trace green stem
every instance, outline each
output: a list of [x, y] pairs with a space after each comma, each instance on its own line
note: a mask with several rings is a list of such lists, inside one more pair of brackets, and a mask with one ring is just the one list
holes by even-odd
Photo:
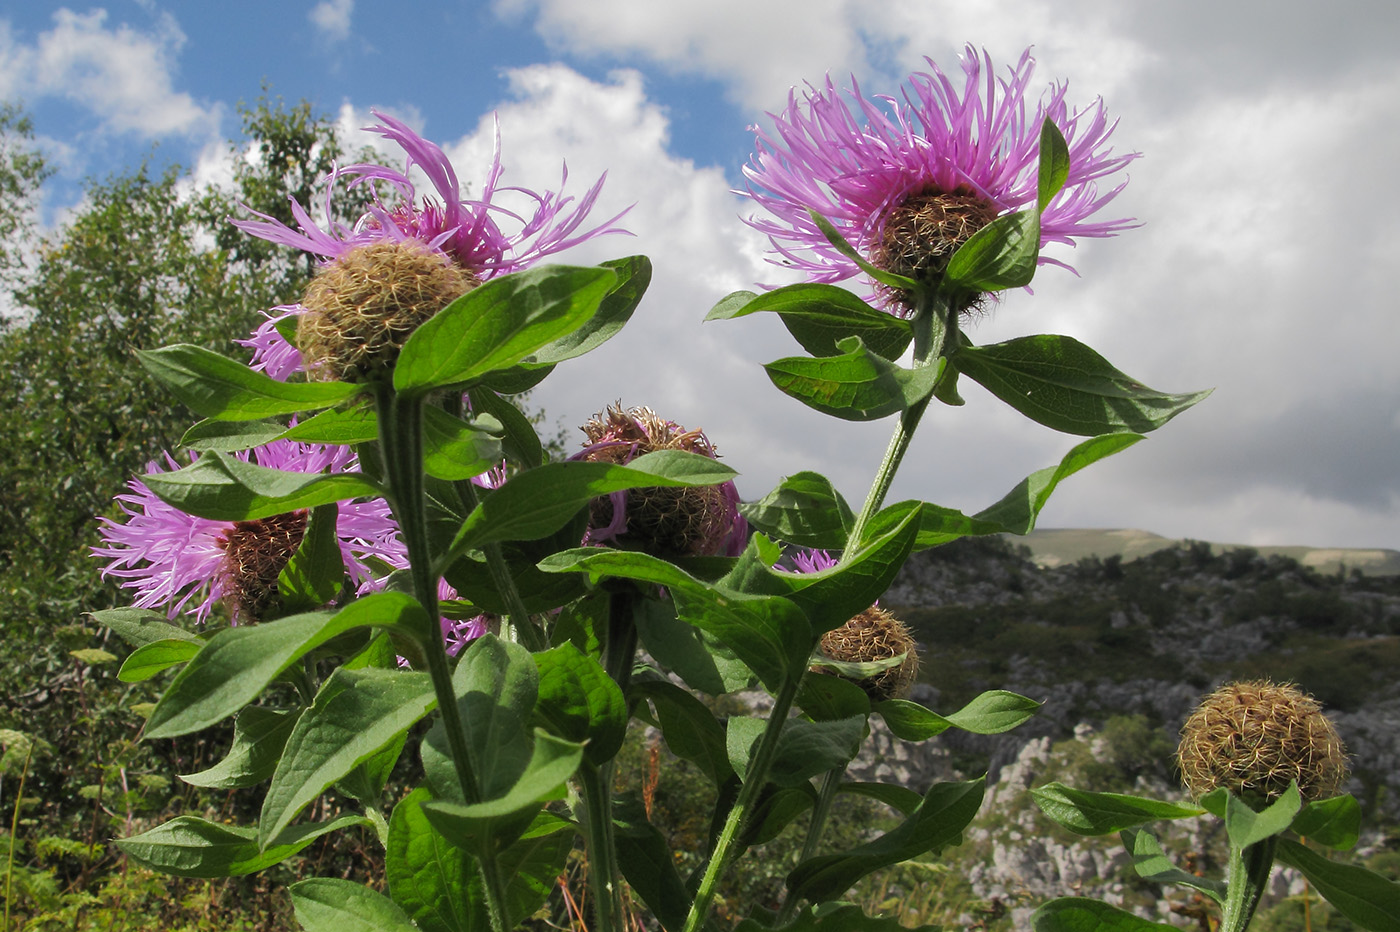
[[1218, 932], [1244, 932], [1252, 919], [1265, 889], [1272, 869], [1277, 843], [1277, 835], [1240, 850], [1231, 844], [1229, 874], [1226, 898], [1221, 925]]
[[[527, 609], [507, 565], [499, 542], [491, 542], [482, 546], [493, 583], [498, 593], [505, 598], [509, 610], [508, 621], [515, 629], [519, 642], [532, 652], [547, 650], [549, 646], [546, 636]], [[455, 483], [459, 496], [469, 513], [479, 505], [479, 497], [475, 485], [468, 480]]]
[[23, 794], [28, 771], [37, 737], [30, 739], [20, 778], [10, 833], [5, 896], [4, 929], [8, 932], [12, 894], [13, 870], [17, 829], [24, 797]]
[[508, 932], [509, 927], [505, 910], [506, 896], [506, 886], [500, 871], [498, 862], [493, 858], [479, 856], [478, 863], [485, 891], [490, 922], [494, 932]]
[[[854, 555], [864, 534], [866, 526], [882, 506], [919, 423], [933, 398], [933, 392], [902, 412], [868, 495], [847, 540], [847, 545], [842, 556], [842, 563]], [[958, 333], [955, 308], [936, 292], [925, 292], [920, 296], [912, 323], [914, 331], [914, 368], [919, 369], [938, 364], [954, 348]]]
[[[846, 771], [846, 766], [842, 765], [827, 772], [824, 777], [808, 826], [806, 838], [797, 862], [799, 865], [815, 855], [829, 815], [834, 798]], [[797, 908], [799, 900], [788, 892], [785, 897], [774, 927], [782, 927], [790, 921]]]
[[750, 760], [745, 778], [733, 807], [728, 814], [684, 925], [684, 932], [699, 932], [705, 925], [711, 903], [734, 855], [735, 843], [752, 807], [757, 800], [775, 756], [781, 731], [795, 700], [802, 678], [801, 671], [787, 681], [777, 695], [766, 727]]
[[583, 791], [583, 816], [582, 823], [589, 862], [589, 882], [595, 901], [598, 932], [621, 932], [625, 927], [625, 908], [623, 904], [620, 869], [616, 857], [616, 845], [612, 814], [611, 786], [613, 770], [612, 763], [608, 762], [598, 768], [586, 763], [577, 772]]

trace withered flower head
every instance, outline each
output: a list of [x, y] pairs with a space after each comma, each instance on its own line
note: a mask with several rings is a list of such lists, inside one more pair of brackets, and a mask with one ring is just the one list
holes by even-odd
[[876, 605], [849, 620], [843, 625], [823, 635], [819, 644], [820, 653], [831, 659], [844, 662], [865, 663], [890, 659], [904, 654], [904, 659], [899, 665], [886, 668], [871, 676], [854, 681], [874, 702], [905, 697], [916, 680], [919, 667], [916, 643], [908, 627], [887, 611]]

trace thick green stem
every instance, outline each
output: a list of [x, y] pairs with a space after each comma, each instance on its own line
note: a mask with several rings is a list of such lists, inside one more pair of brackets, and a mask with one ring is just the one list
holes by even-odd
[[[854, 554], [869, 522], [882, 506], [919, 423], [933, 398], [931, 394], [901, 413], [893, 435], [861, 511], [849, 535], [842, 558], [843, 562]], [[915, 334], [913, 368], [919, 369], [938, 364], [954, 347], [958, 332], [955, 309], [936, 293], [927, 293], [921, 296], [912, 323]]]
[[[834, 799], [847, 768], [843, 765], [826, 772], [808, 825], [806, 838], [797, 862], [800, 865], [816, 854]], [[776, 921], [775, 926], [782, 927], [790, 921], [799, 903], [799, 898], [792, 896], [790, 891], [785, 897]]]
[[589, 862], [589, 881], [594, 897], [598, 932], [621, 932], [625, 927], [625, 909], [622, 897], [622, 884], [619, 866], [616, 859], [616, 846], [612, 815], [611, 785], [613, 772], [612, 762], [597, 767], [585, 763], [577, 773], [583, 789], [583, 826]]
[[777, 751], [779, 738], [800, 686], [802, 673], [789, 678], [777, 695], [766, 727], [750, 760], [741, 789], [721, 831], [685, 923], [683, 932], [700, 932], [706, 921], [712, 900], [735, 855], [735, 847], [740, 831], [760, 793]]
[[1277, 843], [1276, 835], [1241, 850], [1231, 845], [1228, 885], [1222, 920], [1219, 932], [1244, 932], [1252, 919], [1265, 889], [1272, 869]]
[[[525, 606], [517, 585], [506, 564], [500, 544], [492, 541], [482, 547], [493, 582], [498, 593], [505, 598], [509, 610], [508, 621], [514, 628], [519, 642], [532, 652], [543, 651], [549, 647], [547, 638]], [[469, 512], [478, 506], [479, 498], [475, 485], [468, 481], [461, 481], [456, 483], [459, 496]]]

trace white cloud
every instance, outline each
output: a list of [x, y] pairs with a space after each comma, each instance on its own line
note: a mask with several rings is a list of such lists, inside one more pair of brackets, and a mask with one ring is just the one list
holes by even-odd
[[308, 19], [319, 31], [323, 38], [332, 42], [341, 42], [349, 38], [354, 4], [354, 0], [320, 0], [308, 14]]
[[176, 59], [186, 37], [170, 14], [159, 14], [154, 30], [143, 33], [124, 23], [109, 27], [104, 8], [80, 14], [64, 8], [52, 14], [53, 27], [39, 35], [33, 44], [17, 43], [7, 24], [0, 31], [0, 90], [6, 97], [63, 97], [90, 111], [106, 131], [154, 136], [207, 134], [217, 128], [221, 108], [201, 106], [187, 93], [175, 91], [173, 81]]

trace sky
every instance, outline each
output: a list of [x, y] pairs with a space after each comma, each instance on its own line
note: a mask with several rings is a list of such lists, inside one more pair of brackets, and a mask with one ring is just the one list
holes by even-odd
[[[753, 150], [752, 126], [784, 106], [790, 89], [825, 78], [892, 95], [927, 56], [954, 75], [964, 46], [985, 49], [1002, 72], [1032, 46], [1038, 87], [1067, 80], [1073, 106], [1102, 98], [1117, 124], [1114, 150], [1142, 152], [1110, 213], [1143, 224], [1122, 236], [1047, 250], [1079, 273], [1042, 267], [1032, 293], [1012, 292], [969, 333], [980, 345], [1034, 333], [1064, 333], [1089, 344], [1128, 374], [1159, 390], [1215, 392], [1142, 443], [1067, 480], [1041, 515], [1041, 527], [1139, 528], [1172, 537], [1261, 545], [1400, 548], [1400, 337], [1391, 266], [1400, 247], [1400, 21], [1387, 0], [1116, 3], [1085, 0], [499, 0], [484, 2], [112, 0], [98, 7], [11, 3], [0, 9], [0, 99], [23, 103], [57, 175], [46, 189], [40, 220], [52, 228], [82, 197], [82, 183], [151, 161], [187, 165], [202, 182], [227, 178], [240, 104], [268, 95], [308, 101], [353, 133], [383, 109], [443, 146], [466, 181], [479, 183], [499, 124], [506, 184], [555, 188], [566, 161], [570, 194], [607, 172], [599, 219], [627, 207], [632, 238], [604, 237], [559, 257], [578, 265], [643, 252], [657, 267], [651, 290], [625, 332], [598, 351], [560, 367], [531, 399], [570, 431], [607, 404], [648, 405], [669, 419], [705, 430], [751, 500], [801, 469], [825, 473], [857, 507], [882, 456], [893, 420], [859, 424], [825, 418], [773, 389], [761, 364], [801, 352], [771, 315], [702, 324], [706, 311], [728, 292], [794, 280], [768, 262], [768, 242], [742, 222], [754, 205], [734, 193]], [[1027, 474], [1056, 463], [1079, 439], [1038, 427], [964, 379], [965, 407], [930, 409], [889, 498], [919, 498], [973, 513], [997, 500]]]

